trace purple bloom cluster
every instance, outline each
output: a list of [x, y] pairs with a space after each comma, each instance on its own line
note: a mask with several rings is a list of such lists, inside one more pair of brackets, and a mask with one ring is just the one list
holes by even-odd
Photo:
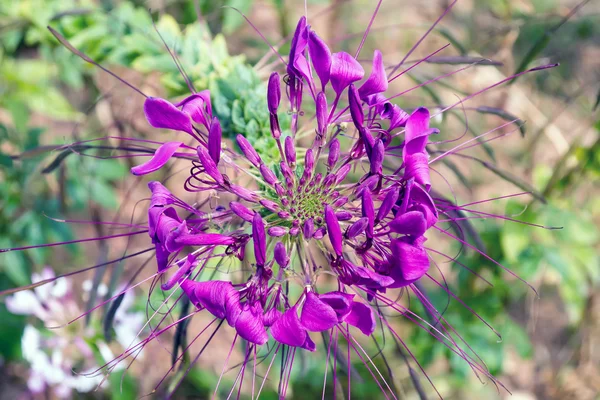
[[[287, 97], [293, 115], [291, 134], [283, 136], [277, 114], [281, 104], [281, 78], [276, 71], [269, 78], [267, 99], [272, 135], [279, 149], [280, 162], [274, 169], [263, 161], [258, 152], [244, 136], [238, 135], [236, 141], [243, 156], [232, 153], [223, 154], [220, 121], [212, 115], [210, 97], [207, 91], [192, 95], [175, 105], [160, 98], [147, 98], [144, 109], [151, 126], [187, 132], [198, 142], [195, 149], [180, 142], [168, 142], [159, 147], [149, 161], [132, 169], [132, 174], [143, 175], [156, 171], [181, 149], [187, 158], [195, 150], [191, 172], [185, 189], [196, 192], [214, 191], [229, 194], [237, 198], [218, 214], [239, 217], [236, 229], [229, 232], [206, 233], [211, 227], [203, 213], [174, 196], [160, 183], [151, 181], [152, 200], [148, 211], [149, 233], [155, 245], [159, 273], [173, 267], [176, 271], [162, 289], [169, 290], [178, 282], [193, 305], [227, 321], [242, 339], [263, 346], [269, 339], [268, 330], [276, 342], [313, 351], [316, 347], [308, 332], [322, 332], [342, 323], [357, 327], [364, 335], [371, 335], [376, 327], [377, 313], [369, 303], [380, 292], [409, 285], [428, 272], [430, 261], [424, 246], [425, 232], [437, 222], [438, 212], [428, 192], [430, 187], [428, 156], [426, 149], [429, 136], [439, 131], [429, 127], [430, 114], [426, 108], [418, 108], [410, 115], [387, 100], [384, 94], [388, 85], [381, 53], [375, 50], [372, 72], [358, 89], [354, 84], [364, 78], [364, 70], [354, 57], [345, 52], [333, 53], [302, 17], [293, 37], [285, 80]], [[217, 246], [226, 246], [226, 253], [247, 261], [246, 243], [253, 242], [254, 267], [252, 276], [243, 285], [221, 280], [195, 281], [189, 277], [202, 254], [213, 254]], [[298, 155], [297, 138], [305, 91], [309, 94], [317, 125], [310, 144]], [[384, 174], [384, 161], [393, 137], [403, 136], [402, 150], [403, 166], [393, 174]], [[226, 173], [240, 167], [245, 158], [248, 167], [243, 169], [256, 181], [257, 191], [235, 183]], [[299, 277], [305, 286], [300, 298], [293, 300], [281, 289], [290, 274]], [[318, 294], [316, 284], [324, 269], [335, 276], [340, 290]], [[182, 262], [169, 263], [169, 257], [190, 246], [198, 248]], [[341, 125], [348, 119], [347, 108], [357, 134], [356, 139], [344, 134]], [[198, 223], [179, 218], [176, 207], [198, 217]], [[314, 251], [319, 251], [326, 262], [322, 265], [315, 260]], [[346, 110], [337, 110], [342, 99], [348, 99]], [[244, 223], [251, 225], [251, 232], [244, 234]], [[327, 99], [330, 91], [333, 101], [330, 107]]]
[[[455, 204], [435, 194], [431, 186], [430, 163], [472, 146], [473, 138], [430, 160], [428, 150], [431, 135], [440, 132], [430, 126], [430, 110], [421, 106], [408, 113], [390, 101], [394, 96], [387, 97], [388, 83], [403, 73], [388, 77], [381, 52], [375, 50], [369, 77], [356, 57], [344, 52], [333, 53], [302, 16], [296, 28], [283, 78], [275, 71], [268, 79], [266, 104], [272, 136], [279, 154], [266, 156], [241, 134], [235, 138], [236, 152], [223, 137], [220, 120], [214, 115], [209, 91], [194, 93], [176, 104], [160, 98], [146, 96], [144, 112], [151, 127], [188, 133], [188, 141], [167, 141], [159, 146], [147, 161], [130, 169], [137, 177], [153, 173], [175, 158], [191, 163], [190, 172], [182, 186], [187, 192], [199, 194], [200, 201], [190, 205], [156, 180], [148, 184], [151, 194], [147, 215], [147, 229], [105, 237], [101, 240], [147, 233], [152, 242], [157, 268], [154, 278], [162, 280], [160, 289], [173, 295], [176, 288], [197, 310], [164, 327], [168, 311], [148, 336], [103, 367], [110, 371], [125, 358], [135, 355], [153, 339], [203, 310], [214, 317], [194, 341], [215, 323], [216, 327], [206, 344], [226, 322], [236, 333], [223, 373], [238, 338], [246, 342], [244, 361], [240, 366], [238, 398], [246, 368], [253, 356], [256, 377], [257, 351], [264, 351], [258, 358], [271, 358], [261, 389], [277, 355], [281, 350], [280, 397], [285, 397], [296, 349], [316, 351], [315, 333], [320, 333], [328, 349], [326, 363], [337, 350], [339, 336], [349, 345], [346, 366], [350, 380], [351, 348], [383, 391], [397, 397], [352, 333], [375, 340], [375, 330], [390, 331], [399, 349], [408, 349], [381, 308], [398, 313], [426, 330], [471, 367], [476, 374], [494, 379], [480, 360], [429, 300], [417, 282], [425, 276], [454, 298], [448, 289], [428, 274], [433, 252], [451, 261], [455, 259], [425, 245], [428, 232], [434, 229], [500, 265], [483, 252], [439, 225], [444, 223], [460, 227], [460, 211], [486, 218], [500, 217]], [[405, 291], [415, 296], [429, 315], [424, 319], [397, 300]], [[291, 113], [291, 128], [283, 130], [279, 112]], [[241, 266], [240, 271], [213, 271], [220, 263]], [[525, 73], [551, 67], [545, 66], [524, 71], [489, 88]], [[57, 243], [1, 251], [18, 250], [64, 244]], [[176, 346], [171, 372], [179, 360]], [[82, 242], [99, 239], [82, 239], [66, 243]], [[213, 279], [216, 272], [226, 276]]]

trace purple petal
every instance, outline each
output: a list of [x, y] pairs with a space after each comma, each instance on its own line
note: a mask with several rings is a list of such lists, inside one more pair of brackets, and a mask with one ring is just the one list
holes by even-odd
[[131, 168], [131, 173], [137, 176], [147, 174], [155, 171], [159, 169], [167, 163], [169, 159], [173, 156], [179, 147], [184, 144], [180, 142], [166, 142], [157, 149], [151, 159], [146, 162], [135, 167]]
[[336, 174], [336, 185], [342, 182], [346, 177], [350, 171], [352, 167], [351, 164], [345, 164], [344, 166], [340, 168]]
[[383, 143], [380, 139], [376, 140], [371, 156], [370, 163], [370, 170], [371, 174], [381, 174], [382, 170], [382, 165], [384, 157], [385, 151]]
[[395, 219], [388, 224], [391, 230], [396, 233], [409, 235], [417, 237], [423, 235], [427, 229], [427, 222], [422, 212], [416, 211], [409, 211], [405, 213], [397, 215]]
[[289, 58], [289, 62], [287, 68], [289, 74], [297, 75], [301, 75], [297, 68], [297, 58], [302, 55], [307, 45], [308, 35], [306, 22], [306, 18], [304, 16], [300, 18], [298, 23], [293, 37], [291, 42]]
[[407, 113], [398, 106], [387, 101], [383, 106], [383, 110], [381, 113], [381, 118], [390, 120], [390, 124], [389, 129], [390, 131], [398, 127], [406, 126], [405, 125], [410, 115]]
[[390, 286], [394, 283], [394, 279], [388, 276], [385, 276], [375, 272], [367, 268], [355, 266], [354, 270], [356, 282], [356, 284], [361, 285], [372, 288], [381, 288]]
[[302, 348], [309, 351], [313, 352], [316, 350], [316, 346], [315, 344], [310, 337], [308, 333], [307, 332], [306, 337], [304, 344], [300, 347]]
[[314, 167], [314, 157], [312, 149], [308, 149], [305, 155], [305, 167], [304, 172], [307, 176], [311, 174]]
[[244, 220], [248, 222], [252, 221], [255, 213], [242, 204], [238, 202], [230, 202], [229, 205], [231, 210], [238, 216]]
[[170, 252], [166, 250], [166, 249], [162, 243], [159, 242], [155, 243], [156, 256], [155, 256], [157, 263], [157, 270], [159, 273], [167, 269], [168, 265], [169, 258]]
[[244, 155], [254, 166], [258, 168], [262, 162], [260, 157], [256, 151], [246, 138], [239, 133], [236, 137], [237, 143]]
[[158, 181], [152, 181], [147, 184], [152, 193], [151, 197], [151, 201], [150, 208], [158, 206], [163, 206], [172, 204], [175, 202], [175, 198], [167, 188]]
[[277, 263], [280, 267], [284, 268], [288, 265], [290, 260], [286, 252], [285, 245], [281, 242], [277, 242], [274, 249], [274, 258]]
[[234, 288], [230, 282], [224, 281], [211, 281], [199, 282], [191, 280], [185, 280], [181, 286], [183, 290], [194, 305], [203, 307], [216, 317], [222, 319], [226, 317], [226, 306], [235, 309], [235, 303], [239, 304], [239, 292]]
[[319, 299], [323, 302], [330, 306], [336, 313], [339, 320], [342, 320], [347, 314], [351, 312], [353, 301], [355, 295], [338, 291], [334, 291], [318, 295]]
[[398, 200], [399, 194], [399, 187], [392, 187], [388, 192], [381, 205], [378, 211], [375, 221], [377, 223], [385, 218], [389, 213]]
[[343, 248], [342, 237], [340, 226], [338, 220], [334, 211], [329, 205], [326, 205], [324, 215], [328, 233], [330, 241], [335, 252], [339, 256], [341, 256]]
[[414, 179], [418, 183], [428, 188], [431, 186], [429, 169], [428, 156], [426, 153], [416, 153], [412, 154], [407, 154], [404, 158], [405, 167], [404, 174], [404, 179], [407, 180]]
[[240, 336], [250, 342], [259, 345], [265, 344], [268, 340], [268, 335], [262, 321], [262, 309], [259, 302], [251, 306], [245, 305], [235, 323], [235, 329]]
[[333, 205], [335, 208], [340, 207], [344, 205], [348, 202], [349, 198], [345, 196], [338, 198], [333, 204]]
[[279, 237], [283, 236], [288, 233], [288, 229], [284, 227], [278, 226], [273, 226], [275, 227], [270, 227], [268, 230], [268, 235], [274, 237]]
[[210, 90], [205, 90], [198, 93], [193, 94], [175, 105], [178, 107], [182, 107], [182, 112], [188, 115], [195, 122], [209, 127], [209, 123], [212, 118], [212, 110], [210, 98]]
[[214, 117], [211, 124], [209, 133], [208, 138], [208, 150], [210, 155], [217, 166], [220, 160], [221, 151], [222, 131], [220, 123], [216, 116]]
[[368, 79], [362, 85], [359, 90], [360, 97], [364, 99], [368, 96], [379, 93], [385, 92], [388, 87], [388, 82], [383, 61], [381, 52], [379, 50], [375, 50], [374, 54], [372, 71]]
[[410, 243], [402, 239], [396, 239], [391, 241], [391, 245], [392, 255], [390, 276], [395, 282], [388, 287], [393, 288], [403, 287], [410, 284], [422, 277], [428, 271], [430, 263], [425, 249]]
[[423, 107], [418, 107], [411, 115], [406, 122], [405, 141], [403, 152], [404, 159], [408, 155], [424, 152], [430, 134], [439, 132], [439, 130], [433, 128], [429, 128], [430, 115], [429, 110]]
[[328, 165], [329, 169], [333, 169], [337, 162], [339, 158], [340, 152], [340, 145], [339, 140], [336, 138], [330, 142], [329, 148], [328, 161]]
[[235, 238], [215, 233], [201, 233], [197, 234], [183, 234], [174, 239], [175, 243], [180, 246], [206, 246], [229, 245], [235, 243]]
[[257, 198], [256, 194], [252, 191], [242, 187], [238, 185], [231, 184], [228, 188], [230, 192], [249, 202], [256, 202]]
[[273, 185], [277, 182], [277, 178], [276, 176], [270, 168], [265, 165], [267, 164], [261, 164], [259, 168], [261, 174], [265, 180], [269, 185]]
[[425, 211], [424, 213], [427, 221], [427, 228], [433, 226], [437, 221], [438, 217], [438, 213], [435, 204], [433, 200], [427, 192], [421, 186], [413, 184], [411, 188], [410, 195], [412, 201], [421, 205]]
[[352, 239], [359, 235], [363, 233], [367, 227], [369, 223], [368, 218], [364, 217], [358, 220], [351, 225], [347, 230], [345, 235], [347, 239]]
[[285, 139], [284, 144], [284, 149], [287, 162], [292, 165], [296, 163], [296, 153], [294, 144], [294, 140], [291, 136], [287, 136]]
[[326, 228], [324, 227], [322, 227], [316, 230], [314, 236], [313, 234], [313, 238], [319, 240], [323, 238], [326, 232]]
[[264, 207], [273, 212], [278, 212], [280, 209], [278, 204], [272, 201], [266, 199], [262, 199], [261, 201], [260, 199], [260, 204], [264, 206]]
[[316, 106], [317, 132], [317, 133], [324, 138], [326, 136], [328, 124], [327, 122], [328, 116], [328, 108], [326, 96], [322, 91], [317, 95]]
[[222, 175], [219, 171], [216, 164], [207, 151], [204, 147], [198, 145], [197, 150], [198, 157], [201, 163], [204, 168], [205, 173], [212, 177], [219, 185], [224, 185], [224, 179]]
[[270, 76], [268, 83], [267, 94], [267, 101], [269, 112], [272, 114], [276, 114], [279, 106], [281, 97], [280, 80], [279, 74], [277, 72], [273, 72]]
[[161, 290], [166, 291], [170, 290], [179, 282], [182, 277], [188, 273], [194, 264], [196, 259], [194, 255], [190, 254], [186, 257], [185, 263], [179, 267], [175, 273], [171, 276], [167, 282], [161, 285]]
[[298, 317], [296, 307], [292, 307], [285, 312], [272, 326], [270, 331], [274, 339], [280, 343], [296, 347], [301, 346], [305, 343], [307, 335], [306, 329], [302, 326]]
[[266, 261], [266, 242], [265, 227], [264, 222], [262, 218], [259, 213], [255, 213], [252, 223], [252, 235], [253, 239], [255, 256], [257, 265], [264, 266]]
[[188, 133], [193, 135], [193, 130], [191, 121], [189, 116], [180, 110], [174, 105], [166, 100], [159, 98], [149, 97], [145, 100], [144, 107], [144, 113], [150, 125], [156, 128], [161, 128], [187, 132]]
[[270, 327], [284, 314], [275, 308], [273, 308], [264, 313], [262, 320], [264, 326]]
[[309, 35], [309, 40], [308, 44], [310, 57], [316, 72], [321, 82], [321, 90], [324, 91], [325, 87], [329, 80], [332, 61], [331, 53], [328, 47], [322, 39], [312, 30]]
[[364, 75], [364, 71], [360, 63], [349, 54], [345, 52], [340, 52], [332, 54], [332, 62], [330, 76], [332, 86], [338, 97], [342, 91], [352, 83], [362, 79]]
[[[361, 133], [364, 129], [364, 115], [362, 107], [362, 103], [357, 90], [354, 85], [350, 85], [348, 92], [349, 106], [352, 119], [355, 126]], [[369, 142], [372, 148], [373, 143]]]
[[347, 221], [353, 218], [353, 214], [348, 211], [344, 210], [340, 210], [340, 211], [335, 212], [335, 215], [339, 222], [340, 221]]
[[338, 323], [338, 317], [334, 310], [327, 304], [322, 301], [312, 292], [308, 292], [306, 296], [306, 300], [303, 306], [300, 319], [303, 326], [308, 330], [314, 332], [319, 332], [331, 329], [333, 327]]
[[315, 230], [314, 223], [312, 218], [308, 218], [305, 222], [303, 226], [303, 233], [305, 238], [308, 239], [312, 238], [314, 234]]
[[374, 203], [371, 194], [370, 190], [364, 190], [362, 194], [361, 210], [363, 217], [366, 217], [368, 221], [366, 232], [367, 237], [370, 238], [373, 236], [374, 220], [375, 216], [374, 215]]
[[353, 302], [351, 311], [345, 318], [344, 322], [345, 322], [360, 329], [364, 335], [370, 336], [376, 328], [376, 323], [375, 314], [370, 306], [360, 302]]

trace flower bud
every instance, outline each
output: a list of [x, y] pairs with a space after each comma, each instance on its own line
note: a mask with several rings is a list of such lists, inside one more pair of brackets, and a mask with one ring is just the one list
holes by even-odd
[[268, 83], [267, 94], [267, 100], [269, 112], [272, 114], [276, 114], [279, 106], [281, 97], [280, 80], [279, 74], [277, 72], [273, 72], [270, 76]]

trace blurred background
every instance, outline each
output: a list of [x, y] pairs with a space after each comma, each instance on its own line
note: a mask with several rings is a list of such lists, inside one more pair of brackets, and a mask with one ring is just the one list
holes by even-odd
[[[465, 362], [437, 343], [427, 332], [399, 319], [397, 329], [445, 399], [600, 399], [600, 134], [600, 2], [561, 0], [467, 0], [459, 1], [407, 59], [414, 63], [449, 42], [451, 47], [394, 82], [387, 94], [395, 94], [462, 67], [467, 69], [401, 96], [397, 104], [408, 109], [421, 105], [438, 110], [511, 75], [547, 63], [561, 63], [558, 68], [521, 76], [465, 103], [435, 120], [445, 139], [477, 135], [508, 122], [504, 137], [481, 145], [436, 167], [435, 183], [446, 196], [456, 195], [462, 204], [524, 192], [533, 194], [490, 201], [478, 209], [535, 224], [563, 229], [549, 230], [497, 219], [473, 219], [466, 237], [538, 290], [539, 294], [477, 253], [435, 237], [429, 239], [493, 284], [491, 288], [456, 264], [441, 266], [451, 290], [503, 335], [501, 341], [478, 318], [439, 289], [424, 287], [432, 301], [513, 395], [477, 378]], [[236, 7], [284, 55], [290, 50], [287, 41], [305, 7], [300, 0], [83, 0], [0, 0], [0, 249], [119, 233], [103, 225], [68, 221], [116, 221], [126, 223], [144, 215], [135, 202], [148, 196], [143, 182], [129, 175], [132, 159], [110, 157], [112, 147], [128, 145], [121, 137], [155, 138], [142, 113], [143, 98], [118, 81], [73, 54], [49, 34], [48, 25], [60, 32], [73, 46], [149, 94], [173, 99], [189, 91], [152, 23], [182, 63], [198, 90], [209, 89], [226, 138], [242, 131], [258, 149], [270, 147], [264, 79], [278, 64], [261, 38], [237, 11], [222, 6]], [[105, 381], [92, 372], [131, 345], [146, 320], [147, 309], [161, 300], [144, 285], [120, 299], [120, 307], [105, 306], [69, 325], [63, 325], [118, 292], [144, 265], [144, 261], [120, 262], [0, 299], [0, 399], [110, 398], [133, 399], [149, 393], [170, 366], [169, 340], [144, 350], [129, 370], [124, 366]], [[0, 254], [0, 291], [109, 261], [144, 247], [126, 237], [120, 241], [102, 241]], [[445, 0], [402, 1], [384, 0], [361, 55], [369, 71], [372, 51], [379, 48], [390, 67], [399, 62], [452, 2]], [[377, 4], [374, 0], [308, 0], [309, 22], [333, 49], [354, 52]], [[194, 366], [175, 398], [209, 399], [229, 345], [223, 340], [223, 348], [212, 350], [216, 361]], [[295, 368], [289, 393], [294, 400], [321, 396], [324, 365], [307, 360]], [[392, 352], [389, 357], [395, 371], [386, 373], [401, 398], [419, 399], [402, 354]], [[384, 398], [376, 385], [368, 380], [353, 386], [353, 398]], [[60, 149], [61, 145], [106, 136], [115, 138]], [[438, 398], [423, 375], [420, 380], [426, 398]], [[162, 176], [176, 181], [180, 168], [176, 165]], [[157, 399], [170, 388], [167, 380], [163, 389], [149, 396]], [[276, 389], [264, 391], [264, 398], [276, 398]]]

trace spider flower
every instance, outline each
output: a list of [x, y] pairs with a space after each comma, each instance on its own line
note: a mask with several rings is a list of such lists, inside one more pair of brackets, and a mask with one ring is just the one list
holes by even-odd
[[[135, 176], [154, 174], [175, 157], [189, 164], [189, 173], [180, 186], [201, 200], [192, 204], [175, 195], [158, 181], [150, 181], [147, 220], [143, 230], [102, 238], [147, 234], [157, 269], [152, 278], [163, 281], [157, 287], [176, 303], [191, 304], [195, 309], [174, 320], [168, 318], [176, 305], [164, 303], [170, 312], [153, 314], [160, 319], [147, 337], [104, 366], [107, 372], [166, 332], [177, 330], [172, 366], [158, 386], [183, 358], [190, 346], [179, 349], [188, 319], [202, 313], [211, 321], [193, 337], [206, 342], [194, 360], [198, 360], [218, 332], [227, 331], [233, 338], [215, 394], [228, 367], [239, 371], [229, 395], [237, 388], [239, 398], [246, 373], [252, 368], [252, 389], [264, 361], [266, 365], [258, 394], [279, 368], [278, 395], [285, 398], [296, 352], [316, 352], [321, 341], [327, 350], [324, 361], [332, 366], [332, 380], [339, 380], [336, 364], [345, 342], [348, 358], [340, 365], [347, 373], [349, 396], [351, 378], [357, 374], [350, 359], [359, 358], [383, 392], [395, 398], [395, 393], [361, 344], [370, 338], [379, 347], [376, 331], [390, 332], [401, 353], [407, 348], [383, 307], [419, 325], [467, 363], [477, 375], [495, 379], [433, 305], [418, 283], [426, 279], [443, 288], [430, 274], [436, 244], [426, 245], [433, 231], [449, 237], [489, 258], [484, 252], [442, 227], [443, 222], [462, 226], [457, 211], [485, 215], [447, 201], [432, 187], [430, 163], [457, 152], [460, 145], [431, 160], [429, 154], [431, 139], [440, 130], [430, 127], [431, 112], [422, 106], [406, 112], [390, 101], [394, 97], [385, 94], [398, 66], [387, 76], [382, 52], [374, 51], [371, 73], [367, 77], [356, 55], [332, 51], [302, 16], [293, 35], [284, 77], [273, 71], [265, 88], [271, 135], [279, 154], [264, 156], [241, 132], [232, 147], [222, 136], [223, 121], [213, 114], [209, 91], [193, 93], [177, 103], [147, 96], [143, 109], [150, 126], [187, 133], [191, 141], [167, 141], [156, 148], [148, 160], [130, 169]], [[421, 318], [397, 298], [407, 292], [420, 302], [429, 315]], [[282, 109], [292, 114], [291, 128], [283, 132], [277, 115]], [[230, 359], [235, 348], [244, 361], [232, 367]], [[219, 271], [223, 264], [239, 268]], [[301, 117], [314, 109], [314, 118]], [[278, 358], [280, 367], [270, 368]]]

